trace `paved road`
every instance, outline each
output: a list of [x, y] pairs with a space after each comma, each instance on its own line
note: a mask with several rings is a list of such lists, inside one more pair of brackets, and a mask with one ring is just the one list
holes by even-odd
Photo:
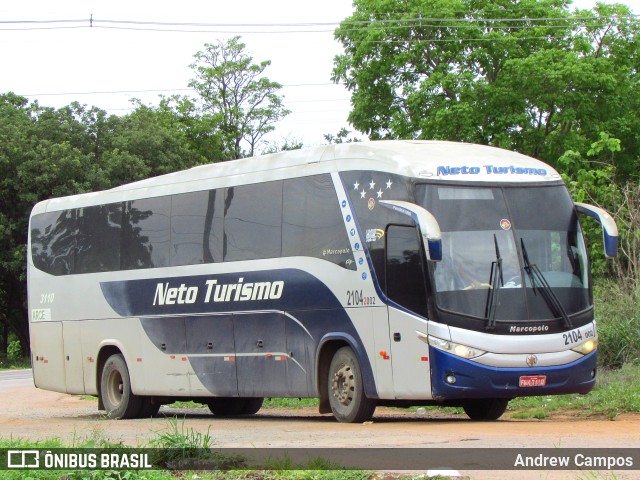
[[18, 387], [24, 387], [33, 386], [32, 370], [26, 369], [24, 370], [12, 370], [0, 371], [0, 391], [7, 390]]

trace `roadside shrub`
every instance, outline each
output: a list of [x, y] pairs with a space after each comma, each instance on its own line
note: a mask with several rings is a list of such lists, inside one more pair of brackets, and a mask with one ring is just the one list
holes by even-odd
[[607, 280], [601, 280], [596, 283], [594, 291], [595, 311], [599, 338], [598, 345], [599, 350], [598, 357], [600, 365], [609, 368], [619, 368], [626, 363], [640, 363], [640, 286], [630, 290], [625, 289], [617, 283]]
[[21, 346], [19, 340], [14, 340], [9, 342], [7, 349], [7, 360], [16, 360], [22, 357], [23, 355]]

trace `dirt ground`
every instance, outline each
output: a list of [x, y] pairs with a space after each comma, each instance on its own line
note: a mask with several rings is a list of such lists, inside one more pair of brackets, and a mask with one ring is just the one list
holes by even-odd
[[[504, 419], [494, 422], [472, 422], [465, 416], [430, 410], [425, 414], [394, 409], [378, 408], [372, 422], [361, 424], [339, 424], [329, 415], [320, 415], [312, 408], [281, 410], [262, 409], [256, 416], [226, 419], [213, 417], [206, 408], [182, 410], [163, 405], [159, 418], [115, 421], [106, 419], [97, 409], [97, 401], [69, 395], [35, 389], [28, 370], [0, 373], [0, 435], [6, 439], [10, 436], [35, 440], [56, 437], [69, 444], [78, 439], [103, 438], [133, 446], [145, 446], [149, 440], [169, 427], [169, 418], [178, 416], [179, 426], [212, 435], [215, 447], [288, 447], [334, 447], [479, 448], [635, 448], [640, 448], [640, 415], [621, 415], [614, 420], [559, 417], [542, 420], [518, 420]], [[459, 473], [474, 480], [497, 479], [614, 479], [618, 480], [640, 478], [640, 471], [593, 472], [555, 471], [474, 471]]]

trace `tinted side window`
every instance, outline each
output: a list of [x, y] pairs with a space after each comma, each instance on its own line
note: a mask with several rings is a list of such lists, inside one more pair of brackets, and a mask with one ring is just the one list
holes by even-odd
[[66, 275], [72, 273], [76, 239], [75, 210], [68, 210], [34, 215], [31, 220], [31, 250], [34, 266], [43, 271], [55, 275]]
[[330, 175], [319, 175], [307, 177], [285, 180], [283, 190], [283, 235], [282, 242], [283, 256], [309, 256], [327, 260], [347, 268], [356, 268], [348, 237], [344, 225], [336, 193]]
[[205, 243], [205, 226], [207, 215], [209, 191], [198, 192], [176, 195], [172, 196], [171, 221], [171, 265], [184, 265], [205, 263], [205, 250], [204, 245], [208, 243], [208, 237]]
[[209, 190], [207, 198], [207, 207], [204, 228], [204, 235], [207, 240], [204, 245], [204, 259], [205, 263], [222, 262], [224, 258], [223, 252], [224, 240], [224, 222], [225, 200], [225, 188], [217, 190]]
[[153, 198], [127, 202], [126, 219], [123, 223], [122, 250], [122, 269], [131, 269], [169, 266], [170, 242], [170, 226], [171, 196]]
[[387, 228], [386, 237], [386, 286], [387, 296], [392, 300], [411, 311], [427, 317], [427, 303], [421, 251], [419, 238], [415, 227], [397, 226], [392, 225]]
[[224, 261], [234, 261], [281, 257], [282, 196], [282, 181], [226, 188], [225, 202], [224, 235]]
[[122, 220], [122, 208], [121, 203], [88, 207], [78, 209], [76, 221], [78, 231], [76, 239], [76, 255], [74, 267], [74, 273], [88, 273], [118, 270], [120, 266], [120, 240]]

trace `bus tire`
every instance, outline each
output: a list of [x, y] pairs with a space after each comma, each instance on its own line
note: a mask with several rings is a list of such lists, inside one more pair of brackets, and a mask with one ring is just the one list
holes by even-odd
[[339, 422], [348, 423], [360, 423], [370, 420], [376, 408], [375, 401], [366, 397], [364, 390], [362, 372], [357, 358], [353, 350], [349, 347], [342, 347], [335, 352], [330, 365], [328, 377], [328, 393], [330, 406], [334, 416]]
[[142, 397], [142, 404], [141, 409], [139, 414], [139, 418], [151, 418], [156, 417], [158, 413], [161, 406], [160, 402], [156, 398], [152, 397]]
[[242, 414], [244, 408], [246, 404], [246, 399], [233, 397], [216, 397], [208, 400], [207, 405], [214, 416], [233, 416]]
[[101, 378], [101, 387], [100, 394], [107, 416], [113, 419], [124, 419], [137, 418], [142, 408], [142, 398], [132, 393], [129, 373], [125, 359], [121, 354], [114, 354], [107, 359], [102, 369]]
[[491, 421], [496, 420], [502, 416], [506, 410], [508, 405], [509, 399], [501, 398], [495, 398], [491, 399], [472, 399], [466, 400], [463, 404], [463, 409], [470, 419], [482, 421]]
[[245, 415], [251, 415], [255, 414], [259, 411], [262, 406], [264, 399], [263, 397], [259, 397], [255, 398], [247, 398], [243, 400], [245, 400], [244, 405], [240, 413], [240, 414]]

